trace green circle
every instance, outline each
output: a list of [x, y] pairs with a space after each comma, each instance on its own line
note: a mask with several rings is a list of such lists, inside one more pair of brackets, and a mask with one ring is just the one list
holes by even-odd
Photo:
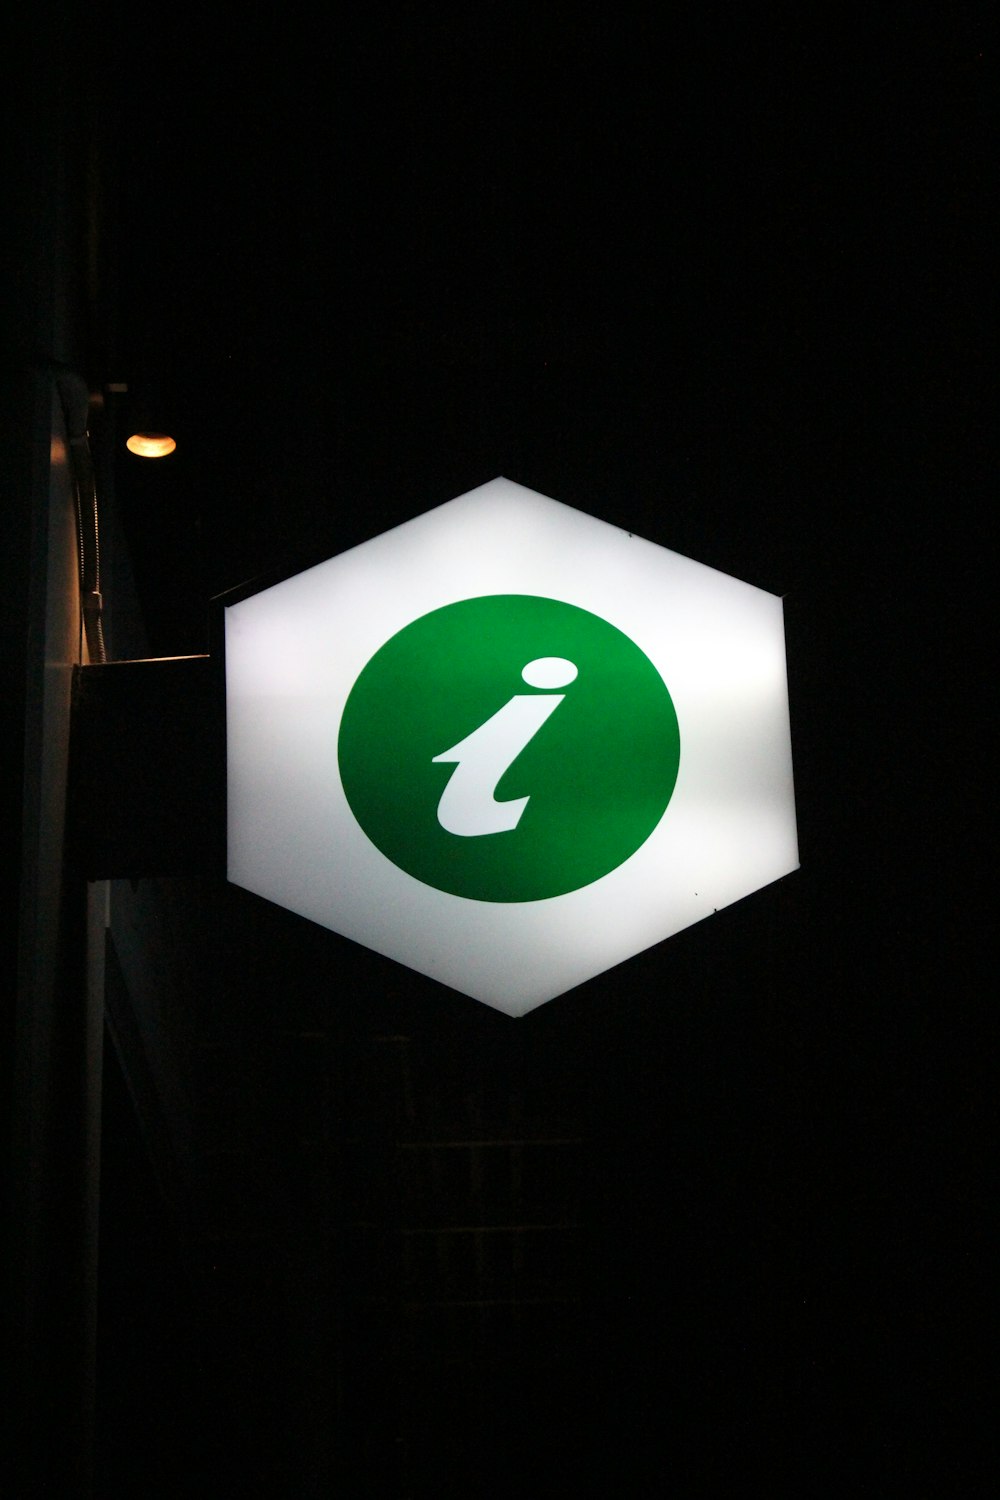
[[[623, 863], [645, 842], [664, 814], [676, 781], [681, 749], [673, 702], [658, 671], [630, 637], [593, 613], [559, 600], [529, 595], [496, 595], [469, 599], [439, 608], [411, 622], [382, 646], [361, 671], [345, 704], [337, 746], [341, 778], [350, 809], [369, 838], [392, 862], [426, 884], [460, 896], [491, 902], [525, 902], [555, 897], [590, 884]], [[469, 835], [446, 831], [437, 818], [442, 796], [458, 765], [434, 760], [458, 745], [518, 695], [543, 696], [521, 677], [524, 667], [545, 658], [564, 658], [578, 669], [575, 679], [559, 688], [563, 697], [497, 780], [492, 796], [499, 802], [529, 798], [514, 829]]]

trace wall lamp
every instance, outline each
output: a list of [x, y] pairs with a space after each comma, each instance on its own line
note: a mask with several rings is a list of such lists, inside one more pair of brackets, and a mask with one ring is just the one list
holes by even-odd
[[[155, 418], [159, 413], [159, 402], [147, 382], [142, 382], [139, 398], [132, 400], [131, 432], [126, 441], [126, 448], [134, 455], [144, 458], [163, 458], [176, 451], [177, 445], [175, 438], [161, 430]], [[121, 382], [109, 386], [109, 390], [123, 394], [129, 391], [128, 384]]]
[[165, 434], [142, 431], [131, 434], [126, 441], [126, 448], [135, 455], [146, 458], [162, 458], [174, 452], [177, 445], [174, 438]]

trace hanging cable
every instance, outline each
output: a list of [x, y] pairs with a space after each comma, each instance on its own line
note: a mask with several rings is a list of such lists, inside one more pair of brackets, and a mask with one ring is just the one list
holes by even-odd
[[60, 373], [58, 383], [67, 426], [72, 466], [77, 528], [79, 578], [81, 609], [86, 644], [91, 661], [103, 664], [107, 662], [103, 623], [103, 600], [101, 588], [100, 533], [96, 478], [87, 423], [89, 392], [80, 377], [69, 373]]
[[103, 627], [103, 598], [101, 589], [100, 536], [98, 503], [93, 461], [90, 448], [89, 433], [70, 438], [70, 446], [73, 460], [78, 528], [80, 539], [80, 589], [85, 634], [89, 653], [93, 661], [106, 664], [107, 658]]

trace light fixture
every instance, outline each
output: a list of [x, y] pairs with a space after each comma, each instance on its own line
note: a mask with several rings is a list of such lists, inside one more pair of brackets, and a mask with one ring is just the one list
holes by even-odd
[[166, 434], [149, 432], [135, 432], [126, 441], [126, 446], [129, 451], [138, 456], [148, 458], [162, 458], [174, 452], [177, 445], [174, 438]]

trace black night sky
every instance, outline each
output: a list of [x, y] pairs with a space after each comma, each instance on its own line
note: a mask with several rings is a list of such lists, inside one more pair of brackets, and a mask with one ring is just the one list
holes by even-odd
[[[109, 1494], [198, 1491], [222, 1495], [502, 1495], [922, 1493], [927, 1462], [943, 1462], [947, 1492], [972, 1496], [984, 1174], [976, 1143], [985, 1105], [969, 909], [959, 893], [976, 827], [966, 794], [986, 770], [965, 703], [978, 673], [972, 601], [986, 470], [977, 267], [985, 256], [985, 37], [975, 11], [865, 16], [774, 4], [619, 14], [580, 7], [480, 5], [448, 19], [415, 5], [309, 20], [286, 7], [182, 25], [163, 13], [150, 46], [130, 26], [97, 47], [113, 273], [95, 346], [102, 380], [128, 382], [118, 426], [148, 394], [179, 447], [163, 464], [115, 458], [115, 510], [130, 547], [146, 638], [119, 605], [122, 655], [206, 652], [210, 597], [270, 570], [336, 553], [500, 474], [784, 597], [801, 871], [516, 1022], [240, 892], [197, 880], [172, 888], [182, 985], [168, 1026], [192, 1074], [193, 1189], [215, 1199], [192, 1230], [156, 1228], [168, 1216], [109, 1065], [106, 1145], [103, 1458]], [[564, 1265], [533, 1283], [562, 1290], [497, 1322], [474, 1358], [456, 1330], [423, 1336], [452, 1271], [393, 1259], [451, 1189], [398, 1176], [415, 1141], [469, 1129], [575, 1140], [577, 1156], [533, 1167], [538, 1204], [580, 1227]]]

